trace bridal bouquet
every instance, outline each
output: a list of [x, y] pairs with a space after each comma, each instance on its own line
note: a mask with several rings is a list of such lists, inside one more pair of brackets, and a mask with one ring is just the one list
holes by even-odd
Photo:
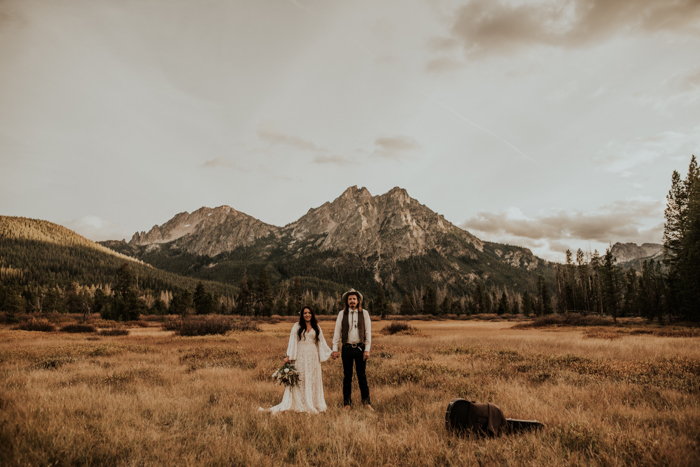
[[299, 383], [300, 377], [299, 373], [296, 369], [293, 364], [287, 363], [273, 373], [272, 377], [278, 385], [279, 384], [292, 387], [295, 386]]

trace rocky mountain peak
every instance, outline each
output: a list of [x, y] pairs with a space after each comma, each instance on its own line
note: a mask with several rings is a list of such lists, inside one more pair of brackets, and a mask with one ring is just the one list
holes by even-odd
[[259, 238], [279, 231], [278, 227], [267, 224], [246, 214], [225, 205], [214, 208], [203, 207], [191, 213], [186, 212], [180, 213], [161, 226], [156, 225], [148, 232], [136, 232], [128, 244], [135, 245], [155, 245], [164, 243], [175, 242], [175, 246], [195, 254], [213, 256], [225, 251], [230, 251], [239, 246], [249, 246]]
[[619, 263], [635, 260], [656, 259], [661, 259], [663, 252], [663, 245], [654, 243], [645, 243], [640, 246], [635, 243], [622, 243], [618, 242], [613, 245], [611, 251]]
[[321, 250], [337, 250], [361, 255], [366, 257], [375, 255], [379, 257], [389, 254], [395, 259], [404, 259], [410, 256], [424, 254], [428, 249], [436, 248], [449, 231], [462, 240], [462, 244], [454, 254], [461, 254], [468, 243], [480, 250], [484, 245], [475, 237], [446, 221], [443, 216], [439, 215], [410, 197], [405, 189], [397, 187], [382, 195], [374, 196], [364, 187], [360, 189], [353, 185], [334, 201], [311, 210], [297, 221], [287, 226], [284, 230], [297, 240], [311, 236], [323, 236], [318, 245]]

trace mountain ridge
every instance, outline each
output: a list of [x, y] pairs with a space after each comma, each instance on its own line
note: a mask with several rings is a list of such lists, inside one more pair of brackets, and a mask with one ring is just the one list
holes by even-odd
[[232, 283], [265, 267], [273, 280], [288, 280], [294, 275], [334, 281], [342, 285], [362, 284], [367, 287], [377, 283], [404, 292], [423, 283], [446, 284], [456, 290], [467, 290], [476, 280], [491, 281], [498, 286], [534, 287], [536, 273], [551, 276], [550, 262], [537, 257], [527, 248], [486, 242], [446, 220], [443, 216], [410, 197], [405, 189], [396, 186], [384, 194], [373, 196], [366, 187], [350, 186], [336, 198], [308, 211], [297, 220], [281, 227], [268, 224], [226, 205], [215, 208], [203, 207], [191, 213], [181, 212], [160, 226], [156, 225], [148, 232], [137, 232], [128, 243], [102, 242], [124, 253], [133, 255], [160, 268], [183, 274]]

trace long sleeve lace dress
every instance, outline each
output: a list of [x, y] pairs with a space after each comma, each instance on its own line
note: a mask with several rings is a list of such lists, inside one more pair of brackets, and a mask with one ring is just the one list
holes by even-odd
[[313, 329], [298, 339], [299, 324], [295, 323], [291, 331], [287, 352], [287, 356], [293, 361], [296, 368], [300, 374], [300, 380], [297, 386], [285, 388], [282, 403], [268, 409], [272, 413], [290, 410], [298, 412], [316, 413], [325, 412], [327, 407], [325, 401], [323, 387], [321, 363], [329, 359], [332, 351], [326, 342], [322, 331], [319, 326], [320, 335], [318, 345], [315, 341], [316, 334]]

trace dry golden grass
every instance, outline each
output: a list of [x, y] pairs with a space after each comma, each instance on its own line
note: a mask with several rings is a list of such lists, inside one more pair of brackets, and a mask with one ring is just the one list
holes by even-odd
[[[283, 388], [273, 385], [270, 375], [281, 364], [291, 323], [262, 324], [262, 332], [233, 332], [222, 336], [180, 337], [156, 327], [131, 327], [129, 335], [120, 337], [22, 331], [0, 326], [0, 465], [372, 465], [700, 465], [700, 338], [619, 332], [615, 326], [604, 329], [619, 334], [613, 339], [576, 329], [511, 329], [513, 323], [460, 321], [410, 322], [420, 333], [387, 335], [380, 332], [387, 322], [374, 322], [372, 356], [367, 370], [375, 413], [356, 406], [349, 414], [342, 409], [342, 368], [339, 360], [323, 363], [327, 413], [315, 416], [287, 412], [273, 417], [256, 409], [279, 403]], [[544, 431], [491, 439], [454, 437], [444, 429], [446, 404], [455, 397], [496, 403], [508, 417], [538, 419], [546, 424]], [[333, 322], [320, 323], [330, 340]]]

